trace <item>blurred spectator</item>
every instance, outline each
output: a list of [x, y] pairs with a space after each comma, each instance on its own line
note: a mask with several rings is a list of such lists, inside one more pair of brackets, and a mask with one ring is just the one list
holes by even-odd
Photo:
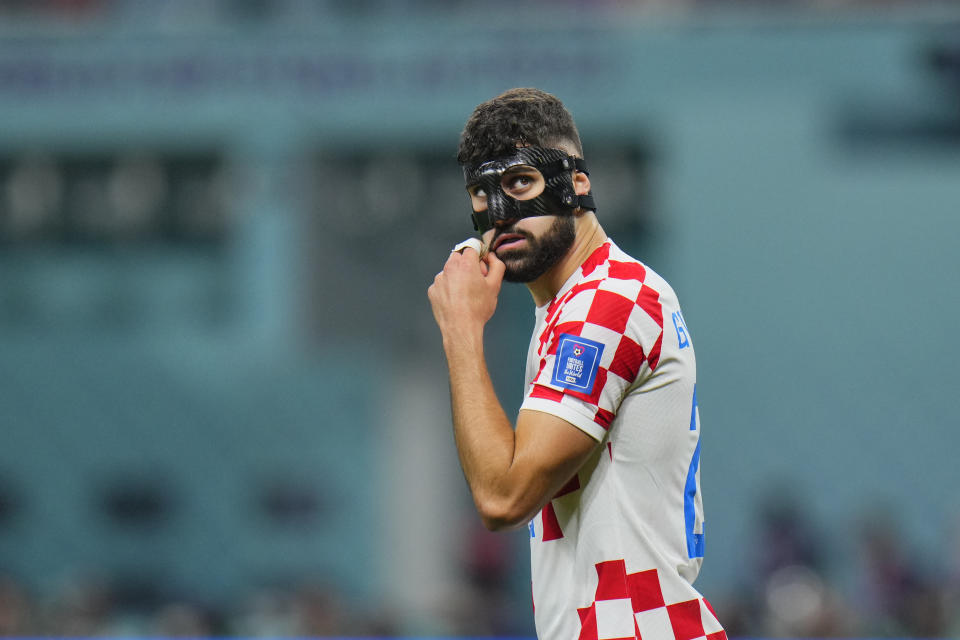
[[947, 613], [947, 635], [951, 637], [960, 637], [960, 513], [954, 517], [952, 525], [947, 532], [946, 574], [944, 592], [944, 608]]
[[885, 512], [878, 512], [863, 518], [858, 536], [863, 542], [862, 550], [864, 567], [863, 610], [868, 632], [886, 635], [899, 635], [921, 637], [935, 637], [945, 635], [947, 630], [946, 613], [943, 608], [943, 595], [924, 572], [921, 559], [908, 555], [892, 515]]
[[296, 590], [293, 597], [293, 610], [296, 627], [295, 631], [297, 635], [306, 637], [325, 636], [331, 635], [353, 627], [350, 617], [347, 612], [347, 606], [335, 588], [321, 583], [307, 583], [299, 586]]
[[508, 634], [517, 626], [510, 614], [520, 608], [512, 599], [516, 596], [509, 591], [510, 580], [515, 562], [512, 537], [495, 534], [485, 529], [477, 518], [470, 518], [467, 527], [466, 543], [462, 551], [465, 591], [462, 595], [462, 602], [457, 603], [455, 616], [460, 630], [465, 633], [499, 635]]
[[845, 634], [845, 615], [842, 606], [822, 575], [824, 552], [822, 539], [815, 533], [813, 524], [799, 503], [786, 491], [776, 491], [762, 506], [760, 516], [760, 544], [758, 548], [758, 568], [761, 584], [761, 633], [776, 637], [831, 637]]
[[818, 538], [808, 517], [794, 498], [786, 491], [775, 491], [773, 495], [765, 499], [761, 505], [759, 519], [759, 544], [755, 547], [757, 567], [761, 583], [767, 582], [775, 573], [784, 568], [799, 566], [819, 570], [822, 558], [822, 543]]
[[150, 631], [151, 635], [158, 637], [191, 637], [196, 638], [222, 636], [224, 631], [221, 622], [213, 611], [195, 603], [177, 601], [166, 604], [160, 607], [153, 618]]
[[780, 568], [770, 576], [765, 586], [764, 597], [765, 618], [761, 632], [771, 637], [817, 637], [821, 638], [847, 636], [853, 632], [852, 620], [840, 598], [826, 583], [820, 574], [809, 566], [795, 565]]
[[12, 578], [0, 575], [0, 636], [23, 636], [31, 634], [34, 630], [33, 623], [33, 613], [31, 603], [25, 590]]
[[292, 595], [282, 589], [272, 588], [256, 589], [235, 613], [235, 622], [233, 630], [238, 635], [248, 637], [274, 637], [291, 636], [296, 634], [295, 608]]
[[96, 578], [85, 576], [71, 576], [64, 579], [54, 591], [50, 600], [42, 606], [39, 630], [42, 634], [66, 637], [87, 637], [109, 635], [114, 605], [112, 592], [106, 582]]

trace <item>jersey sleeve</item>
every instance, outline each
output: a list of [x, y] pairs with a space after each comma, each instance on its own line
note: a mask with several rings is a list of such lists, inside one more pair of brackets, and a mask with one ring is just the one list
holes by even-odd
[[521, 408], [546, 412], [566, 420], [599, 441], [603, 439], [626, 394], [642, 374], [645, 367], [651, 370], [656, 368], [663, 336], [663, 323], [659, 292], [643, 283], [643, 265], [623, 263], [624, 267], [611, 269], [611, 274], [621, 274], [622, 278], [610, 277], [578, 284], [548, 312], [546, 324], [538, 339], [539, 367], [527, 389]]

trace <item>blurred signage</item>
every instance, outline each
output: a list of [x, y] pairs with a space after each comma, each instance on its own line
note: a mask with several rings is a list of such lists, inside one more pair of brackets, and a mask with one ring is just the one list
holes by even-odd
[[[96, 98], [108, 95], [127, 102], [145, 92], [171, 94], [182, 97], [229, 93], [257, 98], [336, 96], [387, 88], [458, 91], [489, 83], [499, 84], [507, 77], [536, 79], [539, 83], [562, 80], [583, 87], [617, 80], [623, 68], [624, 55], [609, 55], [604, 47], [580, 45], [574, 35], [562, 36], [564, 46], [558, 47], [553, 39], [524, 38], [518, 42], [514, 35], [503, 34], [472, 43], [451, 43], [450, 47], [418, 48], [415, 37], [394, 42], [363, 38], [360, 45], [347, 36], [339, 46], [322, 50], [305, 38], [300, 42], [227, 38], [210, 45], [207, 39], [176, 38], [148, 43], [123, 39], [100, 41], [77, 39], [45, 41], [41, 47], [28, 41], [8, 42], [0, 47], [0, 102], [59, 100], [64, 96]], [[499, 37], [512, 40], [500, 47]]]

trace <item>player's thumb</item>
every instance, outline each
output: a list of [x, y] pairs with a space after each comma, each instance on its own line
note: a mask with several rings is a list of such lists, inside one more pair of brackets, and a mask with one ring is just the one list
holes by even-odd
[[484, 259], [488, 267], [488, 271], [486, 275], [487, 281], [498, 286], [500, 285], [503, 279], [505, 271], [505, 264], [493, 252], [489, 252]]

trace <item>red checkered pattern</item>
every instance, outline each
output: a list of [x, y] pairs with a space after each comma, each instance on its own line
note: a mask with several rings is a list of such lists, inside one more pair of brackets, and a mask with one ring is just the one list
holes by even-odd
[[[527, 353], [523, 410], [547, 412], [584, 431], [603, 445], [571, 482], [560, 490], [530, 524], [531, 564], [537, 633], [542, 638], [612, 640], [721, 640], [724, 630], [694, 585], [703, 557], [690, 557], [687, 532], [688, 480], [699, 444], [699, 421], [690, 429], [696, 379], [696, 362], [691, 341], [682, 339], [671, 317], [681, 312], [676, 294], [663, 278], [607, 241], [567, 280], [550, 304], [536, 310], [536, 324]], [[564, 333], [593, 350], [579, 365], [570, 363], [577, 353], [560, 344]], [[703, 518], [698, 484], [694, 506], [696, 526]]]
[[[601, 427], [595, 434], [601, 437], [604, 430], [608, 429], [627, 389], [647, 365], [651, 371], [657, 368], [663, 336], [663, 317], [659, 292], [646, 283], [647, 271], [643, 265], [616, 250], [615, 256], [611, 257], [611, 243], [607, 242], [595, 251], [581, 267], [579, 280], [565, 294], [556, 297], [547, 311], [545, 327], [538, 337], [539, 369], [528, 392], [528, 397], [558, 402], [582, 415]], [[569, 334], [602, 343], [604, 347], [592, 392], [588, 394], [552, 386], [551, 380], [560, 334]]]
[[574, 475], [570, 481], [563, 487], [558, 492], [542, 509], [542, 521], [543, 531], [542, 540], [545, 542], [560, 539], [565, 537], [559, 523], [553, 501], [574, 492], [579, 490], [581, 487], [578, 475]]
[[726, 640], [726, 635], [709, 604], [702, 598], [673, 603], [666, 603], [656, 569], [626, 574], [625, 560], [603, 561], [595, 565], [598, 576], [598, 583], [594, 602], [587, 607], [577, 609], [581, 625], [578, 640]]

